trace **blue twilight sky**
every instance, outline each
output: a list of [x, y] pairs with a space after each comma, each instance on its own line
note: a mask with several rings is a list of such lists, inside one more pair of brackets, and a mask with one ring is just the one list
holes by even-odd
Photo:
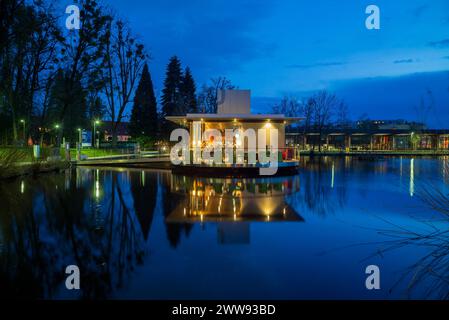
[[[315, 90], [327, 88], [347, 100], [353, 119], [366, 112], [371, 118], [404, 118], [413, 120], [416, 116], [414, 109], [422, 97], [429, 100], [428, 90], [432, 91], [434, 107], [429, 118], [430, 125], [437, 127], [449, 127], [449, 0], [318, 0], [312, 1], [284, 0], [109, 0], [106, 2], [130, 22], [133, 29], [140, 37], [152, 54], [150, 68], [157, 93], [161, 90], [166, 64], [171, 55], [179, 56], [184, 66], [190, 66], [198, 86], [215, 76], [226, 76], [238, 87], [252, 90], [252, 109], [257, 112], [269, 111], [271, 105], [284, 95], [306, 96]], [[380, 7], [381, 30], [366, 30], [365, 25], [365, 9], [370, 3]]]

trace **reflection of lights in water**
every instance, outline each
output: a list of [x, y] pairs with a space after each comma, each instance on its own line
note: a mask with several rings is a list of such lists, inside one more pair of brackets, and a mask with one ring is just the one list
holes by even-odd
[[410, 196], [413, 197], [414, 195], [414, 158], [412, 158], [410, 164], [410, 188], [409, 186]]
[[21, 181], [21, 187], [20, 185], [21, 190], [21, 194], [24, 194], [25, 190], [25, 185], [24, 181]]
[[[279, 202], [283, 199], [280, 194], [287, 190], [290, 192], [298, 187], [297, 180], [291, 185], [281, 180], [273, 182], [266, 179], [258, 180], [252, 179], [236, 181], [232, 179], [214, 179], [210, 178], [202, 179], [193, 179], [191, 181], [183, 175], [182, 179], [173, 179], [171, 188], [174, 190], [181, 190], [186, 196], [186, 204], [180, 207], [177, 212], [173, 213], [173, 219], [179, 213], [178, 219], [182, 217], [186, 218], [189, 217], [194, 221], [202, 222], [216, 219], [215, 214], [221, 218], [224, 216], [232, 221], [239, 221], [247, 218], [252, 219], [251, 215], [256, 214], [263, 221], [286, 218], [290, 212], [287, 212], [288, 206]], [[269, 195], [279, 195], [279, 197], [273, 198]], [[188, 185], [182, 184], [185, 179]], [[252, 181], [253, 185], [249, 185]]]
[[97, 200], [100, 196], [100, 187], [98, 179], [95, 183], [95, 198], [97, 198]]
[[333, 161], [332, 165], [332, 169], [331, 182], [331, 188], [334, 188], [334, 183], [335, 169], [335, 165]]
[[145, 173], [143, 170], [141, 173], [141, 183], [144, 188], [145, 186]]
[[402, 162], [403, 158], [401, 155], [400, 160], [400, 176], [402, 179], [403, 169], [403, 163]]
[[345, 168], [349, 168], [350, 164], [350, 157], [349, 156], [345, 156], [345, 162], [344, 160], [345, 164]]

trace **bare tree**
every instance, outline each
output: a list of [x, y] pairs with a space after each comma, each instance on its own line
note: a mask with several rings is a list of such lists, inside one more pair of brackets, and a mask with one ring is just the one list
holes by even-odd
[[310, 102], [312, 106], [312, 114], [313, 124], [319, 135], [318, 148], [319, 146], [319, 152], [321, 152], [321, 143], [323, 130], [330, 125], [331, 119], [332, 116], [339, 104], [339, 100], [337, 98], [335, 94], [330, 93], [325, 90], [322, 90], [313, 95]]
[[111, 17], [105, 13], [105, 9], [94, 0], [80, 0], [83, 9], [80, 14], [81, 16], [82, 26], [76, 33], [72, 30], [68, 31], [67, 40], [62, 51], [62, 59], [61, 63], [66, 75], [64, 90], [60, 112], [59, 120], [62, 124], [69, 113], [68, 111], [74, 106], [74, 102], [79, 100], [79, 84], [86, 88], [93, 86], [97, 86], [99, 76], [102, 70], [102, 62], [104, 59], [106, 42], [108, 35], [108, 31], [106, 27], [111, 22]]
[[284, 114], [285, 116], [292, 117], [296, 117], [301, 113], [302, 109], [301, 101], [298, 101], [297, 97], [292, 97], [284, 96], [279, 103], [274, 105], [273, 108], [273, 112], [276, 114]]
[[435, 104], [433, 94], [431, 90], [427, 89], [425, 94], [422, 95], [420, 101], [419, 105], [415, 106], [415, 110], [418, 122], [423, 124], [426, 125], [428, 120], [428, 117], [430, 113], [433, 109]]
[[336, 114], [336, 121], [335, 123], [337, 128], [342, 129], [348, 128], [350, 124], [350, 122], [348, 114], [349, 113], [347, 104], [343, 101], [340, 101], [340, 102], [337, 107]]
[[123, 21], [119, 19], [109, 23], [106, 44], [106, 53], [104, 63], [105, 71], [104, 76], [105, 84], [105, 93], [107, 100], [107, 113], [111, 119], [112, 143], [114, 147], [117, 142], [117, 128], [123, 119], [124, 113], [129, 102], [146, 60], [148, 56], [145, 52], [143, 44], [142, 46], [131, 33], [129, 26]]
[[204, 84], [201, 89], [200, 93], [198, 95], [198, 100], [199, 110], [203, 113], [216, 113], [218, 104], [217, 103], [218, 90], [225, 90], [223, 89], [231, 90], [237, 88], [231, 82], [230, 80], [225, 77], [212, 78], [210, 84]]
[[5, 1], [5, 3], [1, 2], [0, 15], [1, 32], [5, 42], [0, 43], [0, 95], [4, 97], [4, 104], [7, 108], [6, 112], [10, 115], [12, 122], [11, 126], [14, 140], [18, 140], [17, 123], [19, 119], [26, 120], [26, 123], [31, 124], [31, 116], [35, 110], [38, 93], [45, 88], [47, 78], [51, 76], [52, 71], [57, 60], [57, 52], [60, 43], [64, 40], [57, 25], [58, 17], [54, 14], [55, 10], [52, 2], [37, 1], [30, 3], [22, 1]]
[[302, 123], [303, 135], [302, 147], [305, 149], [306, 141], [306, 135], [307, 133], [310, 129], [312, 125], [313, 116], [313, 112], [314, 108], [313, 107], [313, 103], [312, 99], [308, 99], [307, 101], [302, 103], [302, 115], [304, 119]]

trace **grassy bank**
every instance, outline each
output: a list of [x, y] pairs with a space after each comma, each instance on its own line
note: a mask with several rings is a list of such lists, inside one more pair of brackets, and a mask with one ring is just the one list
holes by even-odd
[[27, 148], [8, 148], [0, 150], [0, 179], [7, 179], [25, 175], [33, 175], [46, 172], [56, 171], [70, 167], [70, 163], [66, 161], [33, 161], [32, 156]]
[[[17, 158], [18, 162], [32, 162], [36, 160], [33, 157], [33, 149], [30, 147], [0, 147], [0, 154], [10, 154], [14, 153]], [[100, 149], [86, 148], [81, 150], [81, 154], [86, 156], [89, 158], [110, 156], [126, 154], [128, 150], [124, 149]], [[44, 161], [53, 154], [52, 152], [52, 148], [48, 148], [44, 147], [46, 148], [41, 148], [41, 160]], [[76, 159], [77, 154], [77, 150], [73, 147], [70, 151], [70, 155], [71, 159]], [[61, 158], [65, 158], [65, 150], [61, 148], [59, 154]]]

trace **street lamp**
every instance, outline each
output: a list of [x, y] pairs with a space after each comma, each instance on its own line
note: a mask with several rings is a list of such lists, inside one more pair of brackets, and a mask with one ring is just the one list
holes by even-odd
[[26, 123], [24, 119], [22, 119], [21, 118], [20, 123], [22, 123], [23, 131], [23, 136], [24, 144], [26, 139], [25, 129], [25, 125]]
[[[60, 133], [56, 132], [56, 143], [58, 146], [59, 147], [60, 147], [59, 138], [59, 134]], [[55, 124], [54, 127], [56, 131], [59, 131], [60, 127], [60, 125], [59, 124]]]
[[79, 143], [81, 149], [82, 143], [82, 129], [80, 128], [77, 129], [79, 136]]
[[100, 125], [100, 121], [99, 120], [95, 120], [93, 124], [94, 124], [93, 136], [94, 144], [93, 146], [98, 148], [98, 145], [96, 137], [97, 133], [96, 129], [97, 125]]

